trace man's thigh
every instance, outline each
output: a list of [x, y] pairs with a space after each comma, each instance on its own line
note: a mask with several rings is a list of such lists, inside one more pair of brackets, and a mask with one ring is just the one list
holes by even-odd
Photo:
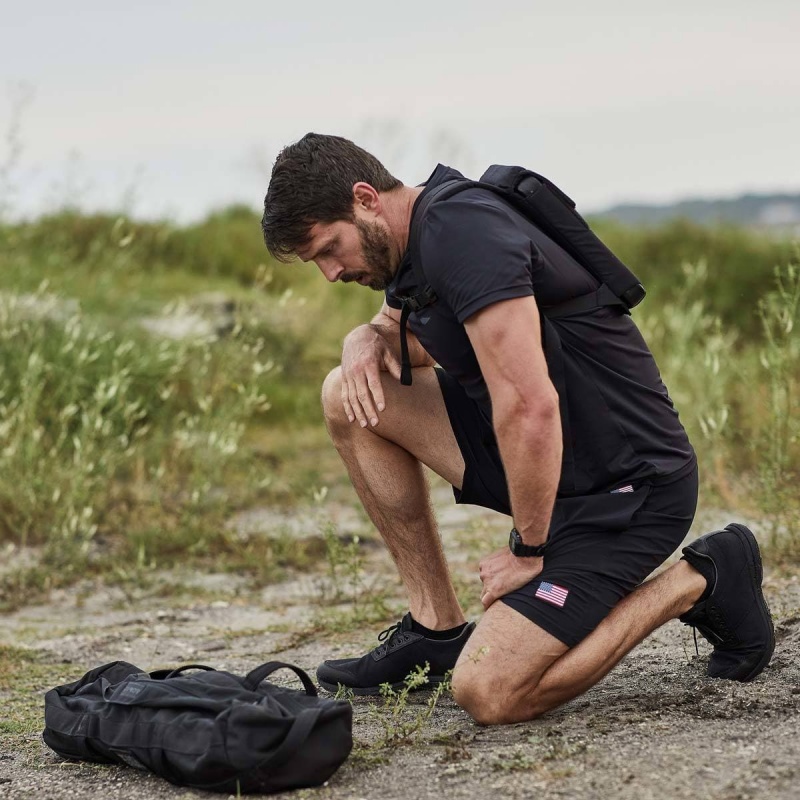
[[387, 373], [381, 373], [386, 409], [379, 415], [379, 424], [373, 428], [368, 428], [363, 432], [373, 434], [399, 445], [455, 487], [461, 488], [465, 466], [459, 445], [453, 431], [441, 388], [434, 369], [427, 366], [413, 369], [413, 381], [411, 386], [404, 386]]

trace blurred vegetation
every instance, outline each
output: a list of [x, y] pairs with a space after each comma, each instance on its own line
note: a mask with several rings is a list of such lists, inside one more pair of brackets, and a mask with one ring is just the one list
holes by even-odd
[[790, 263], [797, 258], [796, 244], [787, 239], [776, 239], [773, 235], [728, 225], [713, 227], [695, 225], [688, 221], [678, 219], [658, 227], [642, 228], [624, 227], [609, 221], [592, 221], [592, 227], [621, 260], [630, 266], [642, 281], [648, 292], [647, 309], [652, 310], [652, 305], [672, 302], [684, 296], [685, 280], [682, 269], [684, 264], [702, 262], [706, 265], [703, 285], [695, 288], [702, 293], [702, 299], [706, 313], [719, 317], [724, 326], [750, 336], [760, 336], [760, 324], [756, 303], [774, 289], [774, 271], [776, 266]]
[[[324, 437], [318, 398], [323, 376], [338, 362], [343, 335], [377, 311], [380, 295], [350, 286], [328, 285], [313, 265], [272, 263], [262, 242], [258, 217], [248, 209], [233, 206], [191, 226], [136, 222], [123, 217], [65, 212], [28, 222], [0, 224], [0, 545], [34, 546], [42, 552], [37, 565], [0, 576], [0, 603], [94, 572], [129, 575], [131, 569], [194, 562], [249, 571], [263, 581], [275, 576], [265, 565], [303, 565], [311, 554], [296, 553], [283, 542], [236, 535], [223, 526], [233, 509], [306, 497], [325, 471], [318, 449]], [[797, 334], [800, 277], [794, 244], [732, 227], [700, 228], [683, 221], [641, 231], [598, 222], [597, 232], [644, 281], [649, 296], [635, 312], [701, 459], [707, 499], [764, 521], [776, 558], [800, 558], [798, 475], [800, 471], [800, 418], [797, 403], [800, 351]], [[140, 320], [178, 313], [200, 293], [218, 292], [235, 302], [235, 323], [224, 335], [172, 340], [144, 331]]]

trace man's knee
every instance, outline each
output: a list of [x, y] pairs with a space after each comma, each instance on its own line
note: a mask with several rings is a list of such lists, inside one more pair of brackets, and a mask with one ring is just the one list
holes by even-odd
[[340, 366], [336, 366], [326, 377], [323, 383], [321, 393], [321, 401], [324, 415], [326, 420], [330, 423], [348, 422], [342, 401], [342, 371]]
[[498, 725], [531, 720], [543, 713], [535, 705], [535, 687], [526, 687], [525, 691], [505, 686], [503, 680], [498, 680], [496, 675], [478, 673], [474, 670], [461, 669], [457, 667], [452, 680], [452, 690], [455, 701], [462, 708], [480, 725]]

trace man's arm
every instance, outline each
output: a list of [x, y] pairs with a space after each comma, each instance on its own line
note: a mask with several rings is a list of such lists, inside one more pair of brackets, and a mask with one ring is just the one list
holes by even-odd
[[[393, 309], [384, 301], [382, 308], [370, 323], [359, 326], [349, 333], [344, 340], [342, 358], [342, 400], [345, 411], [350, 421], [358, 420], [362, 427], [378, 425], [378, 414], [386, 408], [380, 373], [387, 370], [395, 379], [400, 380], [400, 311]], [[417, 338], [408, 330], [406, 330], [411, 366], [433, 366], [436, 362], [424, 349]]]
[[[541, 341], [539, 312], [533, 297], [528, 296], [499, 302], [482, 309], [467, 320], [465, 326], [489, 390], [492, 405], [493, 423], [508, 483], [514, 523], [525, 544], [538, 545], [546, 541], [561, 470], [562, 440], [558, 396], [549, 376]], [[484, 577], [484, 604], [486, 608], [498, 597], [524, 584], [541, 571], [541, 558], [515, 558], [507, 548], [495, 555]]]

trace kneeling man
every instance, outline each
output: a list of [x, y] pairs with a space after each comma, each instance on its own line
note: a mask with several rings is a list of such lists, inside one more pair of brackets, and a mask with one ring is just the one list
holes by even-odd
[[[439, 164], [422, 187], [403, 186], [370, 154], [341, 137], [310, 134], [278, 154], [265, 200], [263, 228], [267, 248], [277, 259], [313, 261], [329, 281], [355, 282], [385, 293], [380, 313], [345, 338], [341, 365], [325, 380], [322, 396], [327, 427], [362, 503], [389, 548], [409, 596], [410, 612], [363, 657], [323, 662], [316, 673], [323, 688], [345, 686], [357, 694], [377, 694], [382, 683], [398, 686], [415, 666], [427, 663], [434, 683], [452, 669], [454, 698], [481, 724], [527, 721], [589, 689], [654, 629], [678, 616], [714, 644], [708, 675], [748, 682], [768, 664], [774, 645], [772, 621], [761, 591], [761, 559], [752, 532], [736, 523], [685, 546], [681, 561], [646, 583], [642, 581], [682, 543], [695, 513], [698, 481], [695, 455], [649, 351], [631, 316], [609, 305], [548, 318], [547, 310], [599, 290], [600, 282], [501, 196], [476, 186], [425, 206], [425, 196], [446, 182], [466, 180], [458, 171]], [[509, 543], [480, 562], [484, 615], [477, 625], [467, 623], [454, 592], [432, 512], [423, 463], [452, 484], [456, 502], [483, 505], [513, 517]], [[434, 304], [407, 302], [433, 291]], [[413, 380], [401, 382], [401, 358]], [[416, 247], [408, 247], [413, 223]]]

